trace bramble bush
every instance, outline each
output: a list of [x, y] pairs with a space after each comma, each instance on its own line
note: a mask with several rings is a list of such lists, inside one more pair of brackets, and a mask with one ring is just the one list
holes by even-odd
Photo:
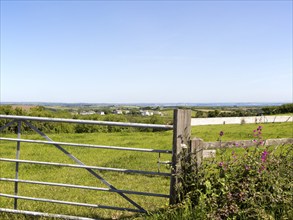
[[[253, 133], [255, 146], [248, 148], [241, 145], [242, 151], [231, 151], [226, 148], [220, 149], [216, 158], [205, 159], [200, 167], [195, 167], [195, 162], [190, 163], [184, 158], [181, 164], [183, 173], [180, 177], [182, 184], [178, 187], [181, 203], [163, 213], [152, 215], [158, 219], [211, 219], [215, 220], [226, 219], [292, 219], [293, 213], [292, 203], [293, 193], [293, 146], [288, 146], [265, 147], [262, 138], [262, 128], [260, 125]], [[218, 141], [220, 141], [224, 134], [221, 130]], [[183, 157], [188, 157], [188, 154]]]

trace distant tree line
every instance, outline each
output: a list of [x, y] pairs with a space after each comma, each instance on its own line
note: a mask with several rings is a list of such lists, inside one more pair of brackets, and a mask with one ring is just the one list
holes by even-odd
[[[157, 124], [172, 124], [172, 116], [163, 116], [156, 115], [145, 117], [138, 114], [120, 115], [109, 114], [105, 115], [97, 115], [99, 114], [87, 115], [73, 114], [67, 110], [47, 109], [42, 106], [36, 106], [26, 110], [20, 107], [15, 107], [8, 105], [0, 105], [0, 114], [5, 115], [11, 115], [34, 116], [39, 117], [62, 118], [92, 120], [105, 121], [128, 122], [136, 123]], [[107, 126], [89, 125], [66, 123], [44, 122], [39, 122], [33, 121], [32, 124], [36, 126], [40, 130], [46, 133], [82, 133], [105, 132], [141, 131], [156, 131], [156, 129], [122, 127], [112, 126]], [[193, 111], [192, 117], [202, 118], [209, 117], [234, 117], [268, 115], [276, 114], [293, 113], [293, 104], [286, 104], [279, 106], [265, 107], [253, 109], [249, 109], [223, 110], [216, 109], [211, 111], [203, 111], [192, 109]], [[16, 124], [2, 131], [5, 133], [17, 133], [17, 126]], [[22, 133], [32, 133], [31, 129], [22, 124]], [[12, 120], [0, 120], [0, 127], [6, 124]]]
[[263, 111], [265, 115], [281, 114], [288, 113], [293, 113], [293, 105], [292, 103], [290, 104], [285, 104], [280, 106], [276, 106], [266, 107], [262, 108]]
[[193, 116], [197, 118], [201, 118], [222, 117], [238, 117], [251, 116], [272, 115], [278, 114], [293, 113], [293, 104], [283, 104], [285, 105], [277, 106], [273, 106], [257, 108], [245, 109], [240, 109], [225, 111], [218, 110], [218, 109], [210, 111], [206, 111], [194, 110], [195, 114]]
[[[136, 123], [157, 124], [171, 124], [172, 120], [168, 117], [162, 117], [158, 115], [149, 116], [149, 117], [126, 115], [118, 115], [110, 114], [102, 116], [97, 114], [91, 115], [85, 115], [73, 114], [66, 110], [47, 109], [43, 106], [39, 106], [33, 107], [28, 110], [24, 110], [23, 108], [10, 106], [11, 105], [2, 105], [0, 108], [0, 114], [5, 115], [10, 115], [33, 116], [39, 117], [60, 118], [78, 119], [89, 120], [105, 121], [128, 122]], [[34, 121], [30, 122], [40, 130], [46, 133], [82, 133], [105, 132], [111, 132], [134, 131], [157, 131], [156, 129], [142, 128], [132, 128], [128, 127], [108, 126], [90, 125], [82, 124], [64, 123], [48, 122], [38, 122]], [[1, 132], [8, 133], [17, 133], [17, 127], [16, 123], [8, 128]], [[22, 125], [22, 133], [31, 133], [33, 132], [30, 128], [23, 124]], [[0, 120], [0, 127], [6, 124], [12, 120]]]
[[225, 111], [216, 110], [210, 111], [201, 111], [197, 110], [195, 113], [195, 117], [198, 118], [205, 118], [222, 117], [238, 117], [251, 116], [255, 116], [263, 114], [261, 110], [253, 110], [249, 109], [247, 110], [243, 110]]

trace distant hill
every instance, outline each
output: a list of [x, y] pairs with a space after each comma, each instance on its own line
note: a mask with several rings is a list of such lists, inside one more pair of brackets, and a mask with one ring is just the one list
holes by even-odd
[[176, 106], [182, 107], [186, 106], [195, 107], [199, 107], [203, 106], [208, 107], [218, 107], [222, 106], [227, 107], [251, 107], [256, 106], [254, 107], [261, 106], [279, 106], [287, 103], [281, 102], [277, 103], [273, 102], [238, 102], [216, 103], [77, 103], [47, 102], [0, 102], [0, 105], [18, 105], [39, 106], [56, 106], [73, 107], [94, 106], [143, 106], [141, 107], [148, 106], [152, 106], [173, 107], [178, 107]]

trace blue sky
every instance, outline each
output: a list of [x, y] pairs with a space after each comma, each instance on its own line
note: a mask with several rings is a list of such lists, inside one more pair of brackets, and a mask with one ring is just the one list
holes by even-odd
[[1, 1], [1, 86], [0, 102], [23, 102], [28, 101], [51, 102], [92, 102], [96, 103], [153, 102], [292, 102], [292, 1], [128, 1]]

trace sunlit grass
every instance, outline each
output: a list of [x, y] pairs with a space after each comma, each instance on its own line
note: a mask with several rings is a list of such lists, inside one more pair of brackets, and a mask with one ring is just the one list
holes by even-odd
[[224, 132], [222, 139], [222, 141], [241, 140], [249, 140], [253, 139], [253, 132], [260, 124], [263, 128], [262, 130], [264, 139], [281, 138], [293, 138], [293, 124], [289, 122], [287, 123], [276, 123], [254, 124], [245, 124], [241, 125], [237, 124], [233, 125], [214, 125], [196, 126], [192, 127], [192, 136], [201, 138], [205, 141], [211, 141], [213, 142], [218, 140], [220, 130]]
[[[128, 169], [154, 171], [158, 171], [158, 167], [157, 163], [158, 157], [158, 153], [147, 153], [111, 150], [103, 149], [92, 149], [66, 146], [64, 148], [80, 160], [87, 165]], [[120, 133], [106, 134], [102, 133], [88, 134], [74, 134], [48, 135], [55, 141], [121, 146], [141, 148], [164, 149], [171, 149], [171, 133], [159, 132], [161, 133], [140, 132], [138, 133]], [[60, 187], [44, 186], [19, 183], [19, 195], [86, 203], [129, 208], [135, 208], [116, 193], [102, 192], [89, 190], [71, 189]], [[85, 185], [109, 188], [85, 170], [74, 168], [59, 167], [40, 165], [20, 164], [19, 179]], [[119, 189], [169, 194], [169, 178], [165, 177], [148, 176], [144, 176], [137, 174], [129, 174], [103, 171], [98, 173], [106, 179], [110, 184]], [[105, 218], [111, 216], [121, 216], [124, 212], [102, 209], [96, 209], [77, 207], [30, 201], [19, 200], [19, 209], [55, 213], [59, 213], [100, 218]], [[21, 143], [21, 148], [20, 159], [64, 163], [74, 163], [71, 159], [55, 147], [50, 145]], [[168, 199], [146, 196], [126, 195], [147, 210], [153, 210], [168, 203]], [[15, 143], [9, 142], [1, 141], [1, 148], [0, 157], [11, 158], [15, 158]], [[1, 177], [14, 178], [15, 172], [15, 167], [14, 163], [1, 162]], [[14, 194], [14, 183], [6, 182], [0, 182], [1, 192], [8, 194]], [[1, 207], [6, 208], [13, 208], [13, 199], [1, 197]], [[23, 135], [22, 138], [33, 139], [41, 139], [36, 135]], [[165, 166], [160, 166], [160, 172], [170, 172], [170, 169]], [[161, 160], [170, 160], [171, 154], [161, 155]]]
[[[172, 131], [165, 132], [128, 132], [106, 133], [74, 134], [48, 134], [55, 141], [129, 147], [172, 150]], [[158, 153], [147, 153], [101, 149], [82, 148], [78, 147], [65, 146], [63, 147], [87, 165], [140, 170], [158, 171]], [[55, 199], [85, 203], [98, 204], [111, 206], [135, 208], [116, 193], [102, 192], [78, 189], [70, 189], [62, 187], [44, 186], [19, 183], [19, 195], [26, 196]], [[93, 186], [98, 187], [107, 187], [85, 170], [74, 168], [64, 168], [40, 165], [20, 164], [20, 168], [19, 179]], [[100, 172], [98, 173], [114, 186], [119, 189], [169, 194], [170, 182], [169, 178], [163, 177], [145, 176], [137, 174], [129, 174], [113, 172]], [[26, 210], [82, 216], [98, 218], [116, 218], [133, 215], [133, 213], [112, 210], [87, 208], [30, 201], [19, 200], [19, 209]], [[192, 137], [199, 137], [206, 141], [216, 141], [220, 131], [224, 131], [223, 141], [228, 140], [248, 140], [252, 138], [253, 130], [259, 125], [253, 124], [245, 124], [243, 125], [224, 125], [202, 126], [192, 127]], [[54, 146], [39, 144], [21, 143], [20, 159], [42, 161], [65, 163], [75, 163]], [[292, 138], [293, 134], [293, 130], [292, 123], [276, 123], [272, 124], [263, 124], [263, 138]], [[169, 199], [145, 196], [127, 195], [148, 211], [153, 211], [165, 207], [168, 203]], [[16, 143], [12, 142], [0, 141], [0, 157], [11, 158], [15, 158]], [[15, 163], [0, 162], [0, 176], [7, 178], [15, 178]], [[14, 194], [14, 183], [0, 181], [0, 193]], [[13, 209], [13, 199], [0, 197], [0, 207]], [[30, 219], [22, 215], [4, 214], [0, 214], [0, 219]], [[31, 135], [25, 134], [21, 138], [30, 139], [38, 139], [43, 140], [42, 137], [36, 134]], [[160, 160], [164, 161], [171, 160], [171, 154], [161, 154]], [[160, 172], [170, 172], [170, 168], [164, 165], [160, 165]], [[16, 135], [8, 134], [1, 136], [8, 137], [16, 137]]]

